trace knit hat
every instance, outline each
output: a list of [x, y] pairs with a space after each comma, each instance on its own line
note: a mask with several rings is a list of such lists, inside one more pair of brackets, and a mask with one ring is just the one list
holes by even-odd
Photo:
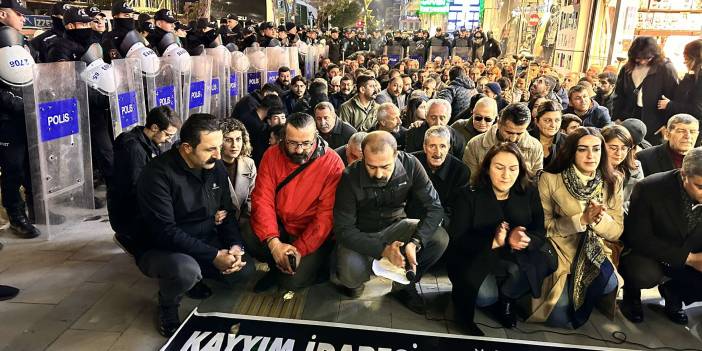
[[494, 94], [499, 95], [501, 95], [502, 91], [502, 90], [499, 84], [495, 82], [490, 82], [485, 85], [487, 89], [490, 89]]
[[647, 132], [647, 128], [645, 124], [641, 120], [634, 118], [628, 118], [620, 124], [627, 129], [631, 135], [635, 145], [638, 145], [642, 143]]

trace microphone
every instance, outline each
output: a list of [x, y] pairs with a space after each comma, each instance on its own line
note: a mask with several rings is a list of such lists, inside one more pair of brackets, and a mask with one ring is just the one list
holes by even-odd
[[296, 257], [295, 254], [290, 252], [291, 253], [287, 253], [289, 263], [292, 271], [295, 272], [297, 267]]
[[401, 248], [401, 253], [405, 259], [405, 268], [404, 266], [406, 278], [411, 282], [409, 283], [414, 283], [416, 279], [416, 273], [413, 269], [412, 271], [412, 266], [405, 253], [405, 248], [406, 250], [407, 243], [405, 243]]

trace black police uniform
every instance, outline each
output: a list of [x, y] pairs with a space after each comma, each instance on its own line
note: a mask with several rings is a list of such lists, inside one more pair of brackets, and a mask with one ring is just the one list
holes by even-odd
[[329, 50], [328, 57], [333, 63], [338, 64], [340, 61], [342, 57], [342, 43], [340, 39], [334, 39], [330, 37], [327, 42], [329, 47]]
[[356, 38], [351, 39], [345, 38], [341, 40], [343, 53], [344, 51], [344, 58], [348, 58], [351, 55], [359, 51], [359, 44]]
[[[112, 18], [112, 30], [104, 34], [100, 45], [103, 47], [103, 60], [109, 64], [113, 59], [122, 59], [127, 54], [119, 49], [125, 36], [136, 27], [136, 21], [131, 18]], [[123, 2], [116, 2], [112, 8], [113, 15], [121, 13], [126, 13], [130, 14], [134, 12], [134, 10]]]
[[[0, 81], [0, 132], [0, 168], [2, 172], [0, 176], [0, 189], [2, 196], [2, 205], [6, 210], [13, 228], [19, 228], [25, 237], [34, 237], [40, 234], [38, 230], [32, 227], [26, 212], [28, 208], [31, 215], [33, 211], [33, 199], [27, 143], [27, 135], [25, 121], [24, 104], [22, 88], [14, 87]], [[20, 191], [20, 186], [24, 187], [27, 204], [23, 201]], [[30, 52], [36, 61], [36, 52], [30, 48]], [[6, 27], [1, 22], [0, 27]]]

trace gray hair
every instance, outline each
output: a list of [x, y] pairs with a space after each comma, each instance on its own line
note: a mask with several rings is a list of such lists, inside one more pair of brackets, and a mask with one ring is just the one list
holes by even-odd
[[681, 113], [679, 114], [674, 115], [668, 120], [667, 125], [667, 129], [670, 130], [677, 124], [683, 124], [687, 125], [692, 124], [698, 124], [699, 126], [699, 122], [694, 116], [687, 114]]
[[432, 106], [436, 104], [444, 106], [447, 110], [447, 114], [450, 119], [452, 112], [452, 107], [450, 103], [447, 100], [443, 99], [435, 98], [437, 99], [432, 99], [428, 100], [426, 110], [429, 111], [432, 107]]
[[449, 129], [447, 126], [433, 126], [428, 129], [425, 133], [424, 138], [424, 144], [426, 144], [427, 140], [431, 137], [440, 137], [446, 140], [447, 144], [450, 144], [450, 139], [451, 137]]
[[315, 106], [314, 111], [326, 109], [330, 111], [331, 111], [332, 115], [337, 116], [335, 110], [334, 106], [329, 102], [325, 101], [321, 102], [320, 102]]
[[400, 111], [398, 107], [394, 104], [391, 102], [387, 102], [379, 105], [379, 106], [376, 113], [376, 118], [379, 122], [382, 121], [387, 121], [387, 119], [391, 111], [395, 112], [398, 116], [400, 115]]
[[682, 171], [685, 176], [692, 177], [698, 176], [702, 177], [702, 147], [697, 147], [690, 150], [684, 157], [682, 164]]
[[357, 132], [352, 135], [348, 141], [348, 145], [355, 145], [359, 147], [360, 147], [363, 141], [364, 140], [368, 133], [366, 132]]
[[487, 97], [480, 98], [476, 103], [473, 109], [473, 111], [480, 106], [480, 107], [484, 107], [488, 108], [492, 111], [492, 115], [493, 117], [497, 117], [498, 113], [498, 108], [495, 99], [485, 96]]

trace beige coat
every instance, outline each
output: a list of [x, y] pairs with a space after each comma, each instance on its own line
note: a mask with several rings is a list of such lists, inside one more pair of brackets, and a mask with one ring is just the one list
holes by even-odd
[[[498, 143], [497, 136], [498, 126], [496, 122], [489, 130], [482, 134], [476, 136], [467, 143], [463, 156], [464, 163], [469, 167], [471, 176], [470, 183], [475, 184], [478, 176], [480, 165], [488, 152], [492, 147]], [[518, 141], [517, 145], [523, 154], [527, 169], [532, 175], [536, 175], [537, 172], [543, 168], [543, 147], [539, 141], [525, 132], [521, 139]]]
[[236, 178], [233, 187], [231, 179], [229, 183], [230, 192], [233, 204], [236, 210], [236, 215], [237, 220], [241, 220], [242, 216], [246, 218], [250, 217], [251, 207], [251, 196], [255, 183], [257, 172], [253, 159], [243, 156], [237, 158]]
[[[558, 268], [553, 274], [545, 279], [542, 286], [542, 294], [540, 299], [532, 299], [531, 304], [532, 315], [528, 318], [528, 322], [543, 322], [547, 320], [561, 295], [565, 289], [568, 276], [571, 272], [572, 264], [576, 254], [581, 234], [585, 229], [580, 223], [580, 218], [585, 208], [585, 203], [572, 197], [566, 188], [561, 174], [553, 174], [544, 172], [541, 176], [539, 182], [539, 190], [544, 212], [546, 235], [553, 245], [558, 255]], [[610, 241], [617, 241], [623, 231], [623, 198], [620, 183], [614, 188], [618, 189], [612, 201], [605, 201], [606, 211], [602, 219], [593, 229], [598, 236], [607, 256], [611, 257], [611, 250], [605, 246], [603, 238]], [[606, 308], [613, 311], [616, 294], [611, 294]], [[610, 198], [605, 195], [606, 200]]]

